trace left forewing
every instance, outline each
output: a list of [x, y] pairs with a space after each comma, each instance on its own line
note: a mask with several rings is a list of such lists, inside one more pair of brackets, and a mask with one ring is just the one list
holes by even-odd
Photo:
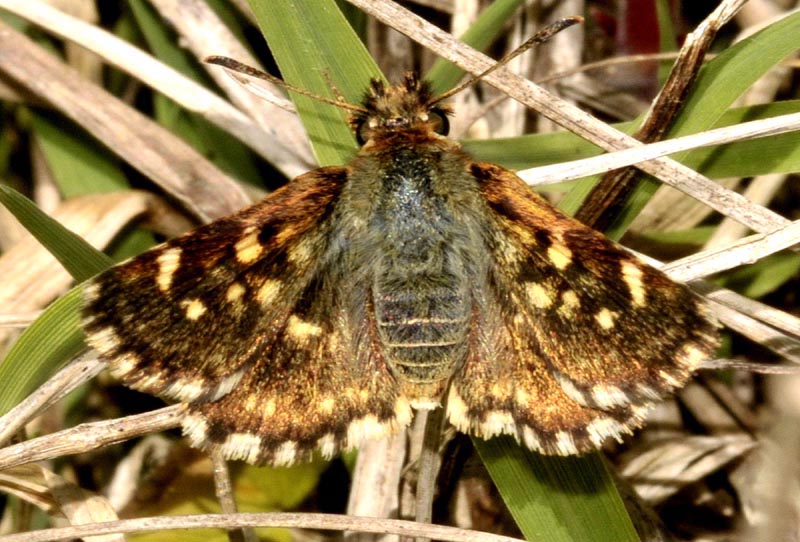
[[83, 326], [88, 343], [108, 361], [112, 372], [126, 384], [141, 391], [181, 401], [218, 397], [232, 389], [261, 342], [270, 341], [274, 323], [284, 321], [294, 305], [302, 287], [317, 272], [319, 254], [324, 251], [328, 226], [335, 202], [346, 179], [346, 172], [338, 167], [314, 171], [298, 178], [256, 204], [233, 215], [218, 220], [150, 250], [108, 270], [89, 281], [84, 291]]

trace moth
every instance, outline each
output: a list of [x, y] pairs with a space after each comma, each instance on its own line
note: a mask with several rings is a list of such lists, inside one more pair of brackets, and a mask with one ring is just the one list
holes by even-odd
[[446, 419], [460, 431], [485, 439], [508, 434], [533, 451], [559, 455], [582, 454], [641, 426], [650, 405], [679, 388], [717, 346], [716, 326], [699, 298], [608, 239], [555, 209], [510, 171], [496, 164], [473, 161], [447, 133], [449, 109], [418, 76], [411, 74], [395, 87], [374, 80], [361, 106], [352, 106], [351, 125], [362, 147], [348, 165], [311, 170], [250, 207], [185, 234], [100, 274], [86, 286], [83, 325], [88, 343], [109, 363], [112, 374], [134, 389], [184, 403], [183, 431], [193, 447], [219, 449], [227, 458], [281, 466], [308, 459], [316, 450], [328, 458], [367, 439], [385, 437], [410, 424], [413, 411], [444, 407]]

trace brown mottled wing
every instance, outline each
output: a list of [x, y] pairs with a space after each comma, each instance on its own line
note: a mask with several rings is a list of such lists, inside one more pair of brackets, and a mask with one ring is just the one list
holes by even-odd
[[191, 404], [183, 427], [196, 447], [220, 446], [226, 456], [261, 463], [286, 464], [309, 455], [315, 447], [329, 455], [365, 436], [390, 431], [410, 418], [407, 405], [399, 404], [383, 361], [364, 352], [356, 361], [347, 355], [352, 326], [360, 323], [336, 317], [338, 300], [327, 279], [337, 259], [329, 242], [338, 197], [348, 177], [342, 168], [324, 168], [299, 177], [252, 207], [181, 236], [104, 272], [87, 284], [82, 322], [89, 343], [108, 361], [113, 374], [137, 390]]
[[279, 465], [308, 460], [315, 449], [328, 458], [340, 450], [357, 446], [365, 440], [387, 436], [407, 425], [411, 419], [411, 408], [407, 399], [403, 397], [381, 354], [369, 337], [375, 333], [373, 321], [363, 311], [355, 322], [346, 300], [353, 299], [347, 290], [342, 290], [337, 273], [325, 270], [308, 284], [297, 301], [296, 309], [261, 354], [263, 361], [255, 365], [229, 394], [214, 402], [192, 404], [184, 429], [195, 446], [218, 445], [227, 458]]
[[645, 264], [598, 233], [559, 212], [534, 193], [515, 174], [492, 164], [474, 164], [471, 170], [488, 205], [491, 219], [487, 241], [492, 263], [485, 291], [486, 321], [480, 323], [471, 356], [452, 386], [448, 412], [457, 427], [485, 436], [498, 433], [512, 433], [531, 448], [554, 454], [580, 453], [599, 446], [608, 437], [618, 437], [639, 425], [649, 404], [684, 384], [698, 364], [711, 355], [717, 344], [715, 327], [699, 299], [684, 286], [672, 282], [661, 272]]

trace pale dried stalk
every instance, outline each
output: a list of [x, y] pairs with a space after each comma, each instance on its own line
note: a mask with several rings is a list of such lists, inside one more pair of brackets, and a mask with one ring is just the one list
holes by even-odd
[[[793, 351], [795, 356], [800, 356], [800, 349], [796, 349], [800, 343], [784, 335], [790, 335], [794, 337], [800, 337], [800, 318], [723, 288], [716, 286], [709, 282], [701, 281], [696, 281], [692, 283], [694, 289], [709, 299], [724, 305], [750, 319], [754, 321], [758, 321], [778, 330], [782, 330], [785, 339], [796, 342]], [[737, 328], [732, 328], [738, 331], [742, 331]]]
[[[42, 467], [42, 474], [52, 495], [58, 504], [58, 511], [65, 515], [70, 524], [77, 525], [86, 525], [119, 520], [118, 516], [106, 498], [102, 496], [83, 489], [52, 471]], [[125, 542], [126, 538], [121, 533], [110, 533], [102, 535], [85, 538], [85, 542]]]
[[[535, 49], [535, 56], [528, 57], [531, 64], [530, 69], [514, 70], [533, 80], [540, 80], [558, 71], [574, 69], [580, 66], [583, 60], [586, 29], [585, 25], [576, 25], [567, 32], [560, 32], [551, 37], [544, 46]], [[566, 18], [579, 14], [586, 13], [585, 0], [561, 0], [546, 8], [536, 2], [526, 9], [529, 15], [537, 15], [545, 17], [541, 22], [542, 26], [553, 23], [559, 19]], [[516, 114], [516, 122], [522, 132], [527, 114], [521, 104], [510, 100], [516, 107], [509, 107], [510, 111]], [[544, 118], [540, 118], [537, 123], [538, 131], [542, 133], [553, 132], [558, 128]], [[559, 85], [550, 87], [564, 99], [575, 105], [576, 101], [565, 93], [560, 92], [563, 85], [568, 87], [572, 81], [561, 81]], [[525, 33], [529, 36], [533, 34], [533, 28], [528, 28]], [[522, 39], [528, 39], [523, 34]], [[509, 118], [510, 123], [515, 121]]]
[[32, 311], [30, 312], [22, 312], [10, 314], [4, 313], [0, 314], [0, 329], [5, 328], [24, 328], [28, 326], [40, 316], [43, 311]]
[[112, 420], [82, 424], [71, 428], [16, 444], [0, 449], [0, 470], [28, 463], [50, 459], [97, 449], [145, 434], [161, 431], [178, 427], [186, 405], [177, 404], [154, 411]]
[[[310, 155], [307, 142], [298, 142], [296, 136], [290, 139], [303, 152], [293, 153], [277, 142], [276, 135], [286, 127], [287, 134], [303, 133], [298, 119], [277, 110], [272, 111], [268, 105], [262, 103], [258, 120], [272, 119], [264, 128], [212, 92], [133, 46], [102, 29], [65, 14], [39, 0], [0, 0], [0, 7], [20, 16], [58, 36], [89, 49], [111, 64], [130, 74], [187, 109], [202, 115], [210, 122], [222, 128], [257, 152], [290, 177], [308, 169]], [[225, 49], [216, 48], [208, 53], [220, 54], [233, 50], [229, 47]]]
[[37, 415], [82, 384], [90, 380], [105, 368], [105, 363], [101, 362], [94, 356], [90, 355], [80, 357], [61, 370], [24, 400], [9, 411], [0, 418], [0, 445], [4, 444], [9, 440], [23, 427]]
[[101, 88], [89, 83], [73, 70], [59, 61], [24, 35], [4, 23], [0, 23], [0, 70], [18, 84], [44, 99], [87, 130], [110, 149], [170, 193], [189, 210], [205, 220], [226, 215], [246, 205], [249, 201], [240, 186], [182, 140]]
[[172, 517], [152, 517], [54, 529], [47, 529], [31, 532], [0, 536], [0, 542], [46, 542], [121, 532], [127, 533], [177, 529], [210, 528], [227, 529], [239, 527], [274, 527], [314, 529], [340, 531], [359, 531], [367, 533], [394, 534], [407, 537], [428, 536], [437, 540], [453, 542], [520, 542], [519, 539], [487, 533], [431, 524], [422, 524], [404, 520], [369, 518], [329, 514], [295, 513], [241, 513], [232, 515], [191, 515]]
[[[227, 461], [220, 451], [216, 450], [210, 452], [213, 468], [213, 475], [216, 499], [220, 504], [223, 515], [229, 515], [237, 513], [238, 511]], [[257, 542], [256, 535], [252, 528], [246, 527], [237, 527], [228, 530], [228, 538], [230, 542]]]
[[[701, 203], [686, 197], [668, 187], [663, 187], [656, 192], [630, 226], [631, 231], [649, 231], [655, 229], [686, 229], [691, 228], [702, 222], [711, 214], [711, 210]], [[738, 98], [736, 102], [740, 106], [768, 103], [774, 101], [777, 93], [791, 78], [792, 72], [785, 61], [771, 68]], [[746, 35], [751, 35], [754, 27], [769, 19], [774, 23], [778, 16], [783, 17], [788, 15], [785, 10], [773, 4], [771, 9], [756, 15], [753, 9], [757, 3], [751, 0], [736, 15], [737, 20], [743, 29], [733, 43], [738, 42]], [[704, 247], [720, 246], [727, 240], [735, 240], [747, 234], [749, 228], [725, 217], [714, 231], [712, 238]], [[741, 181], [737, 179], [718, 180], [733, 189]], [[754, 203], [764, 204], [746, 192], [742, 195]], [[757, 16], [764, 17], [758, 21]], [[758, 178], [752, 182], [760, 182]]]
[[[359, 449], [349, 497], [347, 511], [350, 516], [393, 518], [399, 508], [398, 493], [403, 467], [406, 462], [406, 431], [402, 431], [388, 438], [372, 440], [364, 443]], [[354, 533], [345, 533], [346, 542], [362, 541], [367, 536]], [[397, 538], [381, 538], [382, 542], [394, 542]]]
[[669, 273], [670, 277], [679, 282], [685, 282], [699, 278], [704, 277], [742, 265], [754, 263], [763, 258], [777, 252], [791, 247], [800, 243], [800, 221], [795, 221], [768, 234], [757, 234], [743, 239], [719, 249], [704, 251], [682, 259], [664, 267], [665, 272]]
[[[700, 286], [692, 284], [693, 289], [704, 294], [709, 303], [709, 307], [722, 324], [795, 364], [800, 364], [800, 342], [748, 315], [742, 307], [734, 307], [727, 299], [724, 304], [714, 301], [714, 295], [709, 292], [703, 292]], [[741, 298], [743, 302], [748, 298]], [[732, 292], [726, 291], [730, 295]]]
[[[609, 171], [667, 155], [693, 149], [783, 134], [800, 130], [800, 113], [791, 113], [714, 129], [698, 133], [627, 149], [589, 158], [523, 170], [516, 172], [522, 179], [534, 186], [559, 183]], [[750, 203], [749, 208], [764, 208]], [[730, 194], [736, 193], [725, 189]]]
[[[743, 192], [743, 195], [749, 200], [756, 204], [763, 205], [767, 205], [786, 182], [788, 175], [783, 173], [777, 173], [759, 176], [753, 179]], [[742, 225], [726, 218], [719, 225], [714, 231], [711, 237], [705, 244], [705, 248], [712, 248], [726, 245], [729, 243], [738, 239], [747, 233], [748, 229]]]
[[[243, 111], [263, 129], [263, 133], [250, 135], [244, 143], [250, 146], [260, 148], [259, 152], [288, 177], [292, 178], [306, 172], [317, 164], [304, 128], [298, 116], [262, 99], [234, 80], [217, 67], [208, 66], [208, 72], [218, 85], [223, 88], [234, 104]], [[260, 67], [259, 62], [238, 40], [219, 18], [205, 0], [151, 0], [152, 4], [181, 36], [183, 45], [200, 60], [212, 55], [223, 55], [231, 57], [254, 67]], [[284, 90], [272, 85], [274, 94], [285, 95]]]

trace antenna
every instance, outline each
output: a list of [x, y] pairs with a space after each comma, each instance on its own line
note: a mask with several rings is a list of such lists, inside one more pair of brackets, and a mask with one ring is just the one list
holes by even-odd
[[576, 24], [583, 22], [584, 18], [580, 16], [574, 16], [558, 20], [551, 24], [540, 30], [534, 35], [508, 54], [499, 60], [489, 68], [480, 73], [469, 78], [464, 82], [436, 97], [431, 100], [428, 104], [433, 104], [444, 100], [462, 91], [509, 62], [535, 45], [547, 41], [554, 35], [559, 32]]
[[364, 113], [368, 112], [365, 108], [351, 104], [341, 99], [332, 99], [318, 95], [305, 89], [292, 85], [276, 77], [243, 63], [228, 57], [222, 56], [210, 56], [205, 58], [205, 62], [223, 67], [230, 72], [242, 74], [251, 77], [264, 80], [299, 94], [316, 100], [325, 103], [339, 107], [346, 110]]
[[[301, 95], [350, 111], [361, 113], [370, 113], [366, 108], [346, 102], [339, 96], [335, 99], [325, 97], [293, 85], [260, 70], [228, 57], [222, 56], [209, 56], [204, 60], [208, 63], [223, 67], [233, 76], [240, 74], [257, 79], [264, 80]], [[573, 25], [583, 22], [583, 17], [575, 16], [559, 20], [540, 30], [514, 50], [502, 58], [490, 67], [479, 74], [471, 77], [461, 84], [430, 100], [426, 105], [431, 105], [444, 100], [472, 85], [494, 71], [537, 44], [545, 42], [557, 33]], [[261, 87], [259, 94], [266, 94], [266, 90]], [[238, 79], [244, 84], [244, 80]]]

